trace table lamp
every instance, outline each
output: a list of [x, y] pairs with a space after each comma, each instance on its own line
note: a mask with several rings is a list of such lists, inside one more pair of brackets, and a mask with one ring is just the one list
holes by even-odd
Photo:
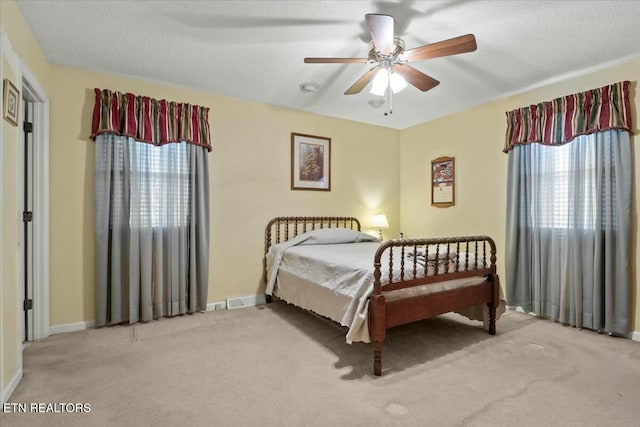
[[383, 237], [382, 230], [385, 229], [389, 228], [389, 225], [387, 219], [385, 215], [381, 213], [377, 213], [373, 218], [372, 222], [372, 226], [373, 228], [377, 228], [379, 231], [379, 236], [381, 241], [383, 241]]

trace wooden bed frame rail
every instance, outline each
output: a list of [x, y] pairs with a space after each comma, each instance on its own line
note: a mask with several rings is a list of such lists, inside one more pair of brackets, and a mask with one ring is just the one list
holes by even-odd
[[[381, 352], [387, 329], [400, 325], [425, 319], [449, 312], [487, 303], [489, 311], [489, 334], [495, 335], [496, 309], [499, 303], [499, 280], [496, 270], [496, 244], [489, 236], [465, 236], [461, 237], [413, 239], [398, 239], [382, 242], [373, 259], [374, 274], [373, 291], [369, 301], [369, 332], [374, 345], [374, 374], [380, 376], [382, 371]], [[315, 216], [311, 217], [275, 217], [265, 227], [265, 256], [271, 246], [288, 240], [308, 231], [325, 228], [345, 228], [361, 231], [359, 219], [352, 217]], [[385, 296], [387, 292], [451, 280], [485, 276], [485, 281], [476, 285], [387, 301]], [[400, 265], [394, 266], [394, 251], [400, 251]], [[263, 260], [264, 273], [266, 279], [266, 256]], [[390, 276], [383, 278], [383, 266]], [[267, 302], [271, 302], [271, 297], [267, 295]], [[429, 275], [429, 266], [433, 267]], [[421, 263], [418, 255], [422, 256]]]

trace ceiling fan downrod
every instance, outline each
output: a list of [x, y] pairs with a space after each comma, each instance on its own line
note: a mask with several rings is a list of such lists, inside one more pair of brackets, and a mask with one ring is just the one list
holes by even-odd
[[393, 112], [392, 107], [392, 98], [391, 81], [391, 77], [390, 69], [388, 73], [387, 71], [387, 86], [385, 92], [385, 103], [387, 107], [386, 111], [384, 113], [385, 116], [387, 116]]

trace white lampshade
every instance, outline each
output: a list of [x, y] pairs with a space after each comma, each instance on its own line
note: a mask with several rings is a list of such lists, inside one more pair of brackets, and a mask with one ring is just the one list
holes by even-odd
[[392, 92], [397, 93], [402, 90], [407, 86], [407, 82], [402, 76], [395, 72], [389, 72], [387, 69], [381, 68], [374, 77], [370, 93], [379, 96], [384, 96], [387, 88], [390, 85]]
[[392, 72], [389, 78], [391, 89], [393, 93], [397, 93], [402, 90], [407, 86], [407, 82], [406, 81], [402, 76], [395, 72]]
[[381, 229], [385, 229], [389, 228], [389, 225], [386, 216], [383, 214], [379, 213], [373, 217], [372, 223], [372, 227], [375, 228]]
[[385, 69], [381, 68], [376, 74], [372, 82], [372, 86], [370, 92], [371, 93], [378, 96], [384, 96], [386, 88], [388, 84], [388, 74]]

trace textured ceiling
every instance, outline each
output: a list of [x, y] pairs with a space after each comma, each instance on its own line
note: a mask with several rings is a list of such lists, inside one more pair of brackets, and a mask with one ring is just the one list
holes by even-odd
[[[110, 1], [18, 0], [18, 4], [49, 61], [53, 63], [179, 85], [212, 93], [400, 129], [440, 117], [557, 80], [640, 55], [640, 1], [543, 1], [386, 1]], [[364, 22], [365, 13], [383, 13], [396, 17], [396, 32], [405, 42], [407, 49], [469, 33], [475, 34], [478, 47], [475, 52], [411, 63], [414, 67], [440, 81], [440, 85], [425, 93], [410, 87], [393, 97], [394, 114], [384, 117], [383, 110], [370, 107], [367, 102], [374, 98], [366, 89], [357, 95], [344, 96], [343, 92], [371, 67], [366, 64], [303, 64], [303, 57], [366, 57], [370, 36]], [[316, 82], [321, 86], [315, 93], [301, 93], [299, 85], [304, 82]]]

